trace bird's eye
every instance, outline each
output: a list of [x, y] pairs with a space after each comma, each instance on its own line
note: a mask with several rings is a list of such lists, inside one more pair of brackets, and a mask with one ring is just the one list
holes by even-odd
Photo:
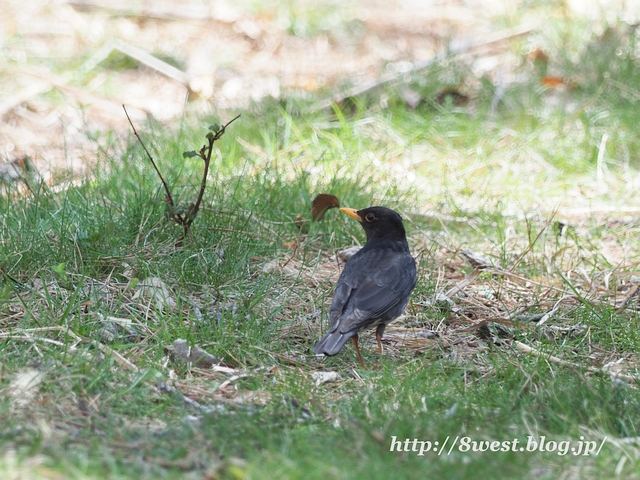
[[368, 213], [365, 217], [365, 219], [367, 222], [371, 222], [375, 219], [375, 215], [371, 213]]

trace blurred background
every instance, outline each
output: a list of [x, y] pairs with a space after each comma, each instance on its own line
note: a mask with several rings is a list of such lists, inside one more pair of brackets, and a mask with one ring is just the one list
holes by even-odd
[[26, 154], [39, 173], [54, 184], [56, 172], [83, 172], [111, 132], [127, 134], [129, 127], [120, 105], [126, 104], [134, 121], [151, 119], [170, 124], [192, 115], [247, 110], [265, 101], [294, 99], [303, 103], [302, 111], [311, 113], [366, 91], [379, 109], [397, 101], [414, 110], [426, 102], [452, 105], [473, 113], [477, 100], [484, 96], [493, 110], [511, 89], [557, 91], [601, 88], [605, 76], [616, 95], [625, 95], [635, 102], [640, 96], [631, 83], [611, 77], [610, 59], [627, 56], [635, 63], [635, 25], [640, 15], [640, 2], [616, 0], [511, 1], [339, 0], [212, 0], [208, 1], [2, 0], [0, 26], [0, 117], [0, 144], [1, 174], [9, 179]]

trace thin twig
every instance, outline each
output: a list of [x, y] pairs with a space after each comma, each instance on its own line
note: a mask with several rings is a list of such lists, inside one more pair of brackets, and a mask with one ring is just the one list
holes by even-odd
[[65, 326], [54, 326], [50, 327], [42, 327], [26, 329], [18, 329], [14, 330], [10, 333], [4, 333], [0, 332], [0, 338], [7, 338], [21, 333], [27, 335], [31, 333], [49, 331], [59, 331], [69, 335], [79, 342], [92, 344], [98, 348], [101, 352], [111, 356], [122, 366], [137, 372], [138, 370], [137, 366], [132, 363], [123, 356], [117, 352], [103, 344], [94, 340], [88, 339], [77, 334], [69, 328]]
[[294, 366], [298, 366], [302, 363], [286, 355], [281, 354], [268, 350], [262, 348], [254, 345], [253, 348], [254, 348], [261, 351], [266, 353], [280, 360], [284, 361], [286, 364]]
[[632, 297], [636, 295], [640, 286], [640, 283], [636, 283], [634, 284], [633, 284], [629, 291], [623, 300], [620, 307], [616, 310], [615, 310], [614, 314], [616, 315], [620, 313], [626, 309]]
[[544, 314], [536, 324], [537, 327], [539, 327], [547, 321], [558, 311], [560, 307], [562, 302], [566, 299], [570, 298], [574, 299], [576, 297], [573, 295], [565, 295], [558, 300], [554, 305], [551, 310]]
[[536, 244], [540, 237], [548, 227], [555, 217], [557, 213], [557, 209], [552, 212], [552, 213], [540, 230], [533, 241], [530, 241], [527, 248], [514, 263], [509, 269], [510, 272], [514, 271], [519, 264], [532, 249], [535, 244]]
[[40, 341], [44, 343], [50, 343], [54, 345], [61, 346], [65, 345], [61, 342], [43, 337], [32, 337], [27, 335], [23, 336], [15, 335], [8, 335], [0, 333], [0, 338], [6, 339], [19, 340], [25, 340], [31, 342]]
[[[515, 345], [521, 352], [537, 357], [542, 358], [550, 362], [572, 368], [579, 369], [582, 367], [575, 363], [564, 360], [552, 355], [543, 352], [516, 340]], [[605, 373], [610, 375], [610, 376], [634, 383], [638, 383], [638, 378], [634, 376], [612, 371], [606, 368], [599, 368], [590, 366], [585, 368], [586, 370], [593, 373]]]
[[[230, 121], [214, 132], [209, 132], [206, 136], [209, 145], [204, 145], [198, 152], [192, 151], [183, 153], [184, 158], [197, 156], [201, 158], [205, 163], [203, 175], [199, 192], [195, 203], [191, 203], [186, 210], [177, 208], [172, 196], [170, 190], [159, 169], [156, 163], [140, 137], [128, 114], [126, 107], [122, 105], [126, 115], [135, 135], [153, 166], [162, 183], [166, 193], [166, 202], [170, 208], [170, 219], [183, 227], [183, 235], [179, 240], [177, 244], [181, 244], [188, 233], [189, 229], [196, 217], [203, 199], [207, 181], [213, 149], [213, 144], [225, 133], [228, 126], [241, 116], [238, 115]], [[209, 127], [211, 131], [218, 127]]]
[[[125, 105], [123, 104], [122, 106], [135, 135], [145, 152], [151, 162], [161, 181], [165, 190], [166, 194], [167, 203], [171, 206], [175, 206], [174, 202], [172, 197], [168, 186], [164, 179], [151, 155], [138, 133], [130, 118]], [[182, 218], [179, 213], [174, 214], [180, 219]]]
[[515, 344], [518, 350], [536, 357], [542, 358], [552, 363], [556, 363], [557, 364], [574, 368], [579, 368], [579, 365], [559, 358], [550, 354], [545, 353], [521, 342], [517, 341], [516, 340]]
[[472, 273], [467, 276], [462, 280], [458, 282], [455, 286], [451, 288], [443, 294], [446, 298], [451, 298], [464, 290], [468, 286], [473, 283], [478, 276], [482, 271], [476, 268]]

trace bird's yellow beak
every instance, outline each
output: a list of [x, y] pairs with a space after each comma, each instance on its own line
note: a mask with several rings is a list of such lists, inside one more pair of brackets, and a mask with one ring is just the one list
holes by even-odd
[[354, 218], [360, 222], [362, 222], [362, 219], [359, 214], [358, 214], [356, 209], [350, 208], [340, 208], [340, 211]]

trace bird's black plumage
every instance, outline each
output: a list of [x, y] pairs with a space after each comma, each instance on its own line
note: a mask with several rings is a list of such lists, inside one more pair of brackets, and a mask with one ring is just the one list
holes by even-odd
[[399, 214], [388, 208], [376, 206], [357, 211], [353, 209], [340, 209], [345, 213], [359, 220], [366, 233], [367, 239], [366, 245], [348, 261], [337, 283], [330, 309], [330, 328], [312, 350], [314, 354], [334, 355], [340, 352], [347, 341], [351, 340], [356, 347], [360, 362], [364, 367], [357, 344], [358, 332], [370, 328], [377, 327], [376, 336], [381, 350], [380, 340], [387, 324], [400, 315], [406, 307], [417, 279], [416, 264], [410, 253], [402, 220]]

